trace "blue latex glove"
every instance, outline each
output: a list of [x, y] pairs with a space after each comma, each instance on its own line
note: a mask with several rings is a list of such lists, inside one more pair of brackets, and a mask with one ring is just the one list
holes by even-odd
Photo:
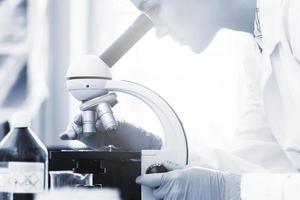
[[153, 188], [153, 194], [156, 199], [173, 200], [240, 200], [240, 184], [241, 176], [224, 172], [212, 170], [207, 169], [198, 167], [179, 169], [179, 167], [169, 162], [163, 163], [163, 165], [169, 170], [174, 170], [167, 173], [163, 173], [144, 175], [136, 179], [136, 183]]
[[105, 150], [111, 145], [117, 150], [122, 150], [139, 151], [145, 149], [160, 149], [162, 145], [162, 141], [159, 137], [152, 134], [139, 127], [133, 125], [122, 120], [118, 122], [119, 126], [118, 126], [117, 130], [110, 132], [105, 131], [100, 120], [97, 120], [96, 127], [98, 132], [89, 136], [84, 136], [82, 129], [82, 119], [81, 115], [77, 115], [74, 120], [68, 127], [66, 131], [59, 135], [62, 140], [77, 140], [83, 143], [88, 147], [98, 150]]

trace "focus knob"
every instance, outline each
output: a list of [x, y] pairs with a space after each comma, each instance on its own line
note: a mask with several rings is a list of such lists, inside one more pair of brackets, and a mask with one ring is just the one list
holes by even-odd
[[161, 163], [157, 163], [155, 164], [154, 164], [148, 167], [146, 171], [146, 174], [163, 173], [164, 173], [168, 172], [167, 168], [165, 168]]

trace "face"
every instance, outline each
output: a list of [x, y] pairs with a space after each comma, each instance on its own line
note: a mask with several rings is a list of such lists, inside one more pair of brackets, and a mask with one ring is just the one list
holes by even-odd
[[176, 41], [177, 41], [183, 45], [189, 45], [193, 52], [200, 53], [210, 44], [220, 27], [218, 23], [218, 19], [219, 14], [216, 1], [212, 0], [161, 0], [159, 4], [158, 11], [158, 19], [159, 23], [155, 24], [158, 35], [164, 35], [168, 34]]

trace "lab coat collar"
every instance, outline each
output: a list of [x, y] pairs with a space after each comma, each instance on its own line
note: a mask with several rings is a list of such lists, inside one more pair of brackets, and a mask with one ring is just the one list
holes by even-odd
[[263, 54], [266, 56], [271, 56], [275, 48], [280, 41], [281, 31], [282, 13], [281, 15], [282, 7], [282, 0], [258, 0], [258, 1], [257, 5], [260, 10], [260, 18], [262, 35], [263, 39], [262, 42]]
[[266, 84], [272, 72], [271, 56], [279, 42], [280, 42], [282, 17], [281, 11], [282, 11], [281, 7], [282, 1], [280, 0], [257, 0], [257, 6], [260, 10], [259, 17], [261, 27], [262, 41], [261, 46], [262, 44], [262, 59], [263, 59], [261, 71], [261, 89], [263, 93]]

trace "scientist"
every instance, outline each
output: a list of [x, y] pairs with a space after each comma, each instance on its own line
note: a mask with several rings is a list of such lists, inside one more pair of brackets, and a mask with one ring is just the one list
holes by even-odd
[[[254, 35], [255, 44], [250, 46], [241, 75], [242, 79], [241, 86], [242, 90], [243, 108], [242, 122], [237, 135], [237, 144], [233, 147], [234, 151], [230, 153], [218, 150], [198, 155], [199, 159], [198, 167], [181, 168], [171, 163], [165, 163], [166, 167], [173, 171], [167, 173], [146, 175], [137, 178], [137, 182], [153, 188], [154, 196], [158, 199], [239, 200], [276, 199], [299, 199], [300, 177], [297, 173], [300, 168], [300, 19], [299, 15], [300, 7], [300, 1], [296, 0], [176, 0], [132, 0], [135, 5], [149, 16], [155, 25], [158, 35], [162, 36], [167, 34], [191, 47], [194, 52], [200, 53], [209, 45], [218, 31], [224, 28], [249, 33]], [[75, 121], [66, 132], [60, 136], [64, 139], [77, 139], [94, 148], [98, 148], [113, 141], [118, 145], [138, 149], [143, 145], [147, 148], [159, 148], [161, 144], [160, 139], [132, 125], [121, 121], [119, 129], [128, 130], [127, 134], [136, 135], [145, 142], [135, 145], [122, 134], [109, 135], [104, 133], [93, 136], [98, 138], [86, 138], [80, 133], [81, 125], [80, 116]]]

